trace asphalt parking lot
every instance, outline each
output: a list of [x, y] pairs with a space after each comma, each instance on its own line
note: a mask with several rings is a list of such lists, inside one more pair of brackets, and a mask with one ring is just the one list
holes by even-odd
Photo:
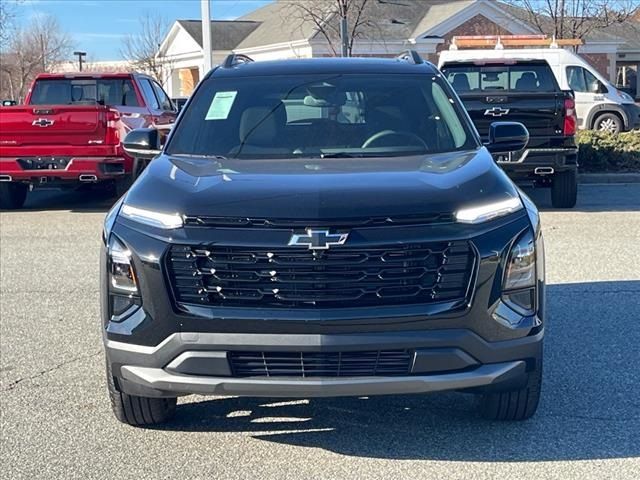
[[523, 423], [494, 423], [481, 420], [474, 413], [474, 397], [457, 393], [422, 396], [305, 400], [292, 402], [264, 399], [186, 397], [179, 401], [177, 417], [162, 429], [137, 429], [119, 424], [111, 414], [106, 392], [98, 312], [98, 255], [101, 225], [109, 200], [94, 201], [85, 193], [40, 192], [29, 198], [26, 210], [0, 213], [0, 336], [1, 478], [227, 478], [330, 479], [400, 478], [637, 479], [640, 468], [640, 210], [640, 185], [582, 185], [576, 210], [552, 211], [547, 192], [532, 192], [542, 211], [547, 253], [548, 315], [543, 396], [537, 416]]

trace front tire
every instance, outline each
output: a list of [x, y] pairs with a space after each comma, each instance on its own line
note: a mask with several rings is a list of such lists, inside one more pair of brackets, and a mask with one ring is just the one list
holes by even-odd
[[0, 185], [0, 208], [9, 210], [22, 208], [26, 200], [29, 186], [27, 184], [12, 182], [2, 182]]
[[553, 175], [552, 181], [551, 192], [552, 206], [555, 208], [572, 208], [576, 205], [577, 199], [577, 171], [573, 169], [567, 171], [559, 172]]
[[112, 185], [112, 189], [113, 195], [117, 198], [122, 197], [129, 189], [133, 184], [138, 177], [146, 167], [148, 163], [147, 161], [140, 159], [134, 159], [133, 161], [132, 172], [124, 175], [124, 176], [113, 181]]
[[480, 399], [480, 412], [483, 418], [491, 420], [506, 421], [519, 421], [528, 419], [534, 415], [538, 406], [541, 393], [542, 375], [542, 359], [541, 357], [536, 360], [535, 370], [527, 374], [528, 378], [525, 386], [519, 389], [514, 390], [490, 393], [483, 394]]
[[114, 197], [119, 198], [123, 196], [126, 193], [133, 183], [135, 179], [132, 174], [127, 174], [123, 177], [113, 181], [111, 191]]
[[117, 379], [113, 375], [107, 360], [107, 385], [113, 413], [118, 420], [123, 423], [134, 426], [155, 425], [163, 423], [169, 420], [175, 414], [177, 398], [159, 398], [141, 397], [127, 394], [120, 391], [117, 387]]
[[599, 131], [606, 132], [614, 134], [620, 133], [623, 129], [623, 123], [621, 118], [617, 115], [613, 113], [605, 113], [598, 116], [595, 120], [594, 125], [594, 129]]

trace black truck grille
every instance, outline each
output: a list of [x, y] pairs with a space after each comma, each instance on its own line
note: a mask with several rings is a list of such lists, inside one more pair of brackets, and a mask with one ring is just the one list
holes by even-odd
[[343, 377], [408, 375], [410, 370], [412, 354], [406, 350], [383, 350], [379, 351], [345, 352], [229, 352], [229, 358], [233, 375], [237, 377], [252, 377], [256, 376], [269, 377]]
[[464, 241], [417, 244], [394, 245], [372, 248], [341, 246], [337, 248], [320, 252], [295, 247], [265, 248], [212, 246], [172, 246], [167, 258], [170, 279], [177, 303], [218, 306], [333, 308], [465, 301], [471, 277], [475, 256], [469, 243]]

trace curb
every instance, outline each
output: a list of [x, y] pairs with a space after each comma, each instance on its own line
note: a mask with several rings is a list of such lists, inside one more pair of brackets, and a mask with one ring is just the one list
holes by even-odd
[[578, 180], [580, 184], [615, 184], [636, 183], [640, 183], [640, 173], [581, 173]]

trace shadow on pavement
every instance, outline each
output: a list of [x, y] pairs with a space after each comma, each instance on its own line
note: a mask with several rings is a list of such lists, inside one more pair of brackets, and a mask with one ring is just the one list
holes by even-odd
[[636, 457], [640, 455], [640, 376], [637, 366], [640, 341], [640, 281], [623, 281], [550, 285], [548, 292], [548, 314], [545, 350], [545, 373], [542, 402], [536, 416], [526, 422], [512, 423], [489, 422], [479, 419], [474, 409], [475, 396], [461, 393], [382, 397], [296, 400], [241, 398], [223, 398], [178, 405], [177, 417], [161, 429], [180, 431], [248, 432], [256, 438], [281, 444], [320, 448], [345, 455], [389, 459], [428, 459], [458, 461], [551, 461]]
[[97, 188], [98, 189], [76, 190], [46, 189], [37, 189], [29, 193], [24, 207], [19, 211], [43, 211], [70, 210], [76, 212], [107, 212], [111, 206], [117, 199], [106, 190]]
[[627, 212], [640, 211], [640, 184], [580, 184], [578, 187], [578, 200], [576, 206], [571, 209], [557, 209], [552, 207], [550, 188], [540, 188], [524, 187], [522, 189], [535, 203], [539, 210], [544, 212], [548, 211], [569, 213], [576, 212], [610, 212], [614, 211]]

